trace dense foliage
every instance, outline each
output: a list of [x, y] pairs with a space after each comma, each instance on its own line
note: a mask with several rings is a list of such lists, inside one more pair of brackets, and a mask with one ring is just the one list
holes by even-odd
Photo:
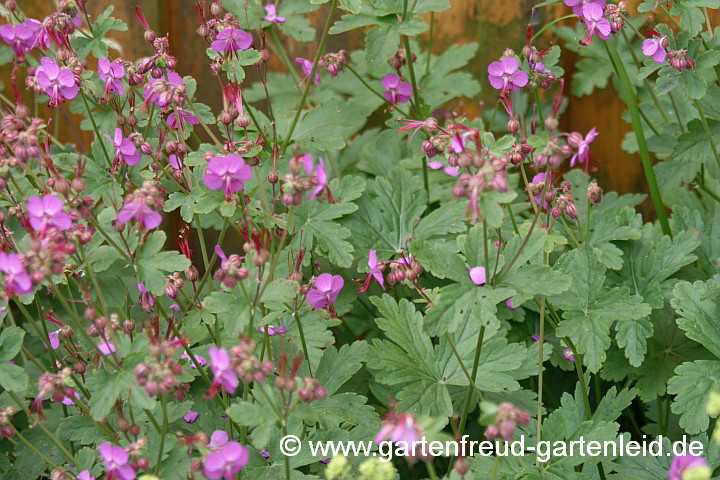
[[[172, 42], [153, 31], [138, 6], [149, 57], [117, 59], [116, 33], [128, 28], [110, 9], [91, 19], [85, 0], [60, 0], [42, 21], [24, 17], [21, 0], [4, 2], [0, 59], [13, 71], [0, 125], [0, 268], [3, 294], [0, 327], [0, 479], [314, 479], [472, 478], [485, 479], [709, 479], [720, 465], [720, 450], [711, 433], [720, 404], [720, 34], [707, 10], [720, 7], [718, 0], [643, 0], [631, 16], [624, 1], [564, 0], [568, 14], [528, 33], [521, 51], [506, 50], [487, 66], [487, 79], [461, 71], [475, 57], [479, 44], [456, 45], [437, 55], [427, 52], [434, 13], [450, 9], [450, 0], [368, 0], [198, 1], [198, 41], [207, 44], [206, 64], [218, 81], [206, 86], [177, 73], [189, 59], [174, 57]], [[548, 44], [550, 30], [580, 57], [570, 83], [573, 96], [587, 95], [612, 83], [628, 108], [622, 119], [633, 126], [621, 146], [641, 160], [657, 221], [636, 212], [646, 195], [606, 193], [589, 175], [603, 167], [591, 153], [603, 131], [561, 131], [559, 117], [568, 106], [560, 46]], [[449, 440], [464, 437], [493, 441], [498, 454], [503, 440], [523, 438], [526, 446], [578, 440], [621, 443], [662, 435], [664, 447], [684, 438], [701, 443], [702, 455], [555, 455], [541, 462], [529, 448], [524, 455], [425, 456], [402, 453], [390, 463], [360, 455], [312, 455], [309, 442]], [[76, 114], [95, 140], [84, 153], [37, 111], [42, 104], [61, 112], [53, 122]], [[355, 30], [365, 33], [365, 50], [326, 52], [327, 37]], [[482, 87], [498, 95], [480, 118], [466, 118], [455, 106], [478, 95]], [[289, 59], [285, 45], [317, 40], [314, 58]], [[217, 113], [198, 101], [200, 90], [222, 88], [223, 109]], [[296, 435], [303, 448], [297, 456], [283, 456], [279, 439]], [[318, 33], [306, 14], [320, 9], [327, 19]], [[273, 60], [285, 68], [270, 72]], [[246, 71], [260, 81], [245, 82]]]

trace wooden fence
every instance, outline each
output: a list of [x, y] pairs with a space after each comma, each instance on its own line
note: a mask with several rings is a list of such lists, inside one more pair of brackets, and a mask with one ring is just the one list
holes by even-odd
[[[476, 58], [468, 68], [483, 83], [483, 91], [478, 99], [467, 99], [459, 106], [471, 115], [479, 113], [479, 101], [494, 102], [497, 94], [487, 84], [486, 68], [489, 62], [497, 58], [507, 46], [520, 51], [524, 43], [525, 26], [530, 16], [531, 7], [539, 0], [451, 0], [452, 9], [434, 15], [432, 51], [439, 53], [454, 43], [480, 42], [481, 48]], [[204, 52], [206, 45], [196, 33], [199, 21], [192, 8], [193, 0], [87, 0], [88, 7], [94, 17], [110, 5], [116, 6], [113, 15], [124, 20], [129, 26], [128, 32], [113, 32], [111, 37], [123, 44], [123, 58], [135, 59], [153, 52], [143, 39], [143, 28], [133, 15], [134, 5], [141, 4], [152, 27], [159, 33], [169, 32], [171, 49], [179, 61], [177, 69], [182, 75], [191, 75], [197, 79], [199, 100], [209, 105], [217, 112], [221, 104], [220, 88], [215, 88], [217, 81], [210, 73]], [[629, 127], [620, 117], [625, 107], [610, 88], [586, 97], [570, 97], [570, 107], [561, 119], [561, 127], [565, 130], [575, 130], [584, 133], [595, 125], [601, 134], [591, 147], [599, 168], [595, 175], [602, 186], [609, 190], [624, 192], [647, 192], [639, 157], [622, 152], [620, 144]], [[72, 118], [73, 126], [60, 116], [60, 135], [63, 140], [89, 145], [90, 133], [78, 130], [79, 118]], [[362, 35], [356, 32], [329, 37], [328, 50], [335, 51], [343, 48], [350, 50], [362, 48]], [[51, 0], [17, 0], [22, 9], [30, 16], [42, 18], [49, 13]], [[290, 57], [301, 56], [312, 58], [317, 45], [297, 43], [291, 40], [286, 43]], [[569, 11], [561, 3], [555, 7], [538, 10], [536, 22], [539, 26]], [[572, 53], [564, 50], [562, 64], [566, 71], [566, 92], [570, 91], [573, 66], [576, 59]], [[310, 14], [310, 19], [317, 31], [321, 30], [327, 6], [321, 10]], [[0, 77], [7, 87], [9, 79], [9, 67], [0, 70]], [[272, 67], [282, 70], [282, 64], [274, 57]], [[541, 40], [548, 44], [555, 41], [550, 34]], [[54, 112], [43, 110], [49, 118]], [[426, 42], [426, 33], [418, 41]], [[254, 81], [250, 75], [247, 81]]]

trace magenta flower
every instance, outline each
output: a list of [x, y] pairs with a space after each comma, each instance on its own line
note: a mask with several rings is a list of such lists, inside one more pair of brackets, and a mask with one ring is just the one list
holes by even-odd
[[183, 166], [182, 161], [175, 154], [171, 154], [170, 156], [169, 154], [169, 162], [168, 162], [171, 167], [176, 170], [182, 170]]
[[37, 30], [25, 22], [18, 24], [13, 24], [11, 23], [0, 26], [0, 35], [5, 43], [9, 44], [18, 57], [22, 59], [25, 53], [29, 52], [33, 48], [37, 35]]
[[406, 449], [410, 449], [413, 444], [420, 439], [421, 435], [416, 423], [415, 418], [412, 414], [404, 413], [389, 412], [386, 416], [382, 424], [381, 428], [375, 436], [375, 443], [378, 444], [388, 441], [405, 445]]
[[108, 442], [106, 442], [99, 445], [97, 448], [103, 458], [106, 470], [106, 478], [110, 478], [122, 480], [134, 480], [136, 476], [135, 470], [128, 463], [129, 458], [127, 453], [123, 447], [114, 445]]
[[0, 252], [0, 270], [4, 275], [4, 291], [7, 298], [14, 294], [26, 294], [32, 292], [32, 282], [30, 276], [25, 270], [23, 263], [17, 254], [11, 253]]
[[486, 282], [486, 273], [485, 268], [481, 266], [469, 268], [469, 275], [472, 281], [477, 285], [484, 285]]
[[[300, 57], [296, 57], [296, 62], [301, 64], [306, 80], [312, 72], [312, 67], [313, 63], [305, 58]], [[320, 83], [320, 73], [316, 71], [315, 75], [315, 79], [316, 83]]]
[[56, 228], [60, 230], [69, 230], [72, 226], [72, 221], [70, 217], [64, 210], [64, 201], [53, 194], [47, 194], [42, 197], [36, 196], [32, 196], [28, 202], [28, 215], [30, 224], [35, 231], [43, 232], [48, 228]]
[[573, 167], [575, 166], [576, 162], [583, 163], [589, 160], [590, 156], [590, 145], [595, 138], [599, 135], [595, 127], [594, 126], [582, 140], [578, 142], [577, 147], [577, 151], [571, 158], [570, 166]]
[[304, 169], [312, 176], [313, 187], [308, 196], [309, 200], [314, 198], [324, 190], [327, 185], [328, 177], [327, 173], [324, 168], [324, 160], [321, 158], [316, 166], [313, 166], [313, 162], [312, 155], [306, 153], [301, 156]]
[[191, 423], [195, 421], [197, 418], [199, 414], [198, 412], [190, 410], [188, 410], [188, 411], [183, 417], [183, 418], [187, 423]]
[[197, 125], [199, 121], [196, 116], [188, 111], [181, 108], [176, 108], [174, 112], [169, 115], [167, 119], [167, 124], [173, 129], [182, 129], [185, 123], [192, 125]]
[[50, 344], [51, 348], [54, 350], [58, 348], [60, 344], [59, 333], [59, 329], [48, 333], [48, 337]]
[[658, 38], [646, 38], [643, 42], [642, 47], [644, 55], [651, 57], [658, 63], [664, 63], [667, 56], [666, 48], [668, 40], [664, 35]]
[[516, 57], [504, 56], [498, 61], [491, 62], [488, 68], [488, 79], [493, 88], [505, 91], [513, 91], [517, 88], [526, 86], [528, 82], [528, 74], [524, 71], [520, 69], [520, 62]]
[[511, 309], [516, 309], [520, 307], [519, 305], [515, 306], [512, 301], [512, 298], [508, 298], [506, 302], [506, 306]]
[[118, 127], [115, 131], [114, 137], [112, 140], [113, 147], [115, 148], [115, 152], [114, 161], [122, 160], [129, 165], [135, 165], [141, 158], [141, 152], [137, 151], [135, 144], [128, 138], [124, 137], [122, 128]]
[[[197, 362], [200, 366], [205, 366], [206, 364], [206, 358], [203, 356], [195, 354], [194, 356]], [[191, 368], [196, 368], [195, 364], [190, 357], [186, 352], [183, 352], [183, 353], [180, 358], [183, 359], [187, 359]]]
[[142, 309], [147, 312], [151, 310], [151, 306], [153, 308], [156, 302], [155, 297], [147, 289], [143, 282], [136, 282], [136, 288], [140, 294], [139, 301]]
[[84, 470], [78, 474], [77, 479], [78, 480], [96, 480], [96, 477], [92, 476], [91, 472], [88, 470]]
[[213, 383], [221, 385], [225, 390], [232, 394], [235, 393], [238, 383], [238, 379], [231, 367], [229, 357], [228, 351], [222, 348], [219, 348], [212, 344], [209, 351], [214, 377]]
[[577, 15], [583, 17], [583, 6], [588, 3], [592, 3], [596, 4], [601, 7], [604, 7], [605, 3], [605, 0], [564, 0], [565, 5], [572, 7], [572, 11]]
[[125, 72], [124, 66], [120, 60], [111, 61], [106, 57], [102, 57], [98, 59], [97, 68], [97, 72], [104, 84], [104, 93], [106, 98], [110, 92], [114, 92], [120, 95], [124, 95], [124, 86], [121, 80], [124, 78]]
[[114, 344], [113, 343], [102, 340], [98, 345], [98, 349], [102, 354], [106, 356], [116, 352], [116, 348]]
[[143, 89], [144, 94], [145, 104], [154, 103], [160, 107], [166, 107], [173, 101], [174, 93], [178, 87], [184, 86], [184, 79], [174, 71], [170, 71], [167, 75], [167, 81], [162, 77], [158, 79], [152, 78], [145, 85]]
[[338, 293], [342, 290], [344, 283], [342, 276], [338, 275], [334, 276], [328, 273], [323, 273], [316, 278], [315, 283], [315, 288], [310, 289], [307, 294], [307, 299], [313, 309], [319, 309], [331, 307], [333, 302], [336, 300]]
[[582, 7], [583, 11], [582, 15], [588, 32], [586, 38], [583, 43], [588, 46], [591, 42], [594, 34], [604, 40], [610, 39], [611, 31], [611, 25], [608, 19], [604, 18], [604, 8], [596, 3], [585, 3]]
[[70, 68], [63, 67], [59, 67], [53, 59], [49, 57], [42, 57], [40, 61], [42, 66], [37, 67], [35, 75], [38, 84], [45, 89], [45, 93], [50, 97], [49, 107], [55, 107], [64, 100], [74, 98], [78, 92], [78, 87], [75, 82], [75, 76]]
[[221, 447], [225, 445], [229, 441], [229, 437], [227, 433], [223, 430], [216, 430], [212, 432], [208, 445], [208, 447], [212, 449]]
[[281, 17], [276, 15], [276, 4], [269, 4], [264, 6], [264, 8], [267, 14], [263, 19], [275, 23], [282, 23], [286, 21], [286, 17]]
[[249, 455], [248, 449], [239, 443], [233, 441], [228, 443], [220, 449], [212, 452], [206, 457], [203, 463], [204, 467], [203, 473], [209, 480], [217, 480], [222, 478], [226, 480], [232, 480], [237, 473], [248, 463]]
[[455, 167], [447, 165], [442, 161], [436, 160], [438, 161], [432, 161], [427, 163], [428, 167], [434, 170], [439, 170], [437, 169], [443, 168], [444, 172], [449, 176], [456, 177], [460, 175], [460, 169], [457, 165]]
[[212, 49], [218, 52], [227, 51], [234, 52], [238, 50], [244, 50], [249, 48], [253, 41], [252, 35], [240, 29], [226, 28], [218, 34], [215, 41], [213, 41], [211, 45]]
[[[74, 406], [75, 404], [73, 397], [69, 396], [70, 395], [65, 395], [61, 401], [61, 403], [67, 406]], [[74, 398], [81, 398], [79, 394], [75, 391], [73, 389], [73, 394]]]
[[394, 74], [386, 74], [383, 78], [383, 84], [384, 90], [383, 95], [386, 100], [393, 105], [400, 103], [404, 103], [409, 101], [412, 94], [412, 85], [408, 82], [400, 80], [402, 79]]
[[[267, 332], [269, 336], [272, 336], [286, 333], [287, 331], [286, 327], [282, 326], [277, 326], [277, 327], [269, 325], [267, 327]], [[266, 327], [264, 326], [259, 326], [257, 329], [261, 332], [265, 333]]]
[[150, 208], [147, 204], [131, 202], [132, 203], [126, 203], [116, 217], [116, 221], [122, 224], [128, 223], [132, 219], [134, 218], [138, 224], [142, 225], [146, 229], [150, 230], [159, 226], [162, 222], [162, 215]]
[[380, 285], [380, 286], [384, 288], [384, 278], [383, 273], [377, 262], [376, 250], [370, 250], [368, 253], [368, 265], [370, 269], [371, 274]]
[[575, 357], [573, 354], [571, 349], [569, 348], [564, 348], [563, 353], [563, 357], [569, 361], [573, 362], [575, 361]]
[[204, 182], [207, 187], [213, 190], [223, 189], [226, 200], [230, 200], [234, 192], [244, 189], [244, 182], [249, 180], [252, 175], [252, 168], [244, 163], [244, 159], [240, 156], [236, 154], [229, 154], [224, 156], [212, 158], [209, 162], [204, 175]]
[[[710, 469], [707, 461], [703, 456], [688, 455], [678, 455], [673, 458], [668, 474], [668, 480], [683, 480], [687, 478], [709, 478], [712, 473]], [[702, 475], [694, 476], [688, 475], [690, 471], [699, 472], [707, 472], [703, 477]]]
[[[549, 205], [544, 199], [545, 186], [533, 196], [536, 204], [541, 206], [541, 203], [546, 211]], [[545, 173], [541, 172], [533, 176], [530, 184], [534, 186], [545, 185]], [[552, 183], [552, 173], [548, 173], [548, 180], [551, 185]]]

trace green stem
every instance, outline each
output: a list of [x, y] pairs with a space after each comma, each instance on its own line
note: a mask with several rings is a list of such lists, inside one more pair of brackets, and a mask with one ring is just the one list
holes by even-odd
[[[543, 390], [544, 357], [544, 337], [545, 315], [545, 297], [542, 295], [540, 302], [541, 302], [540, 309], [539, 343], [538, 370], [537, 411], [536, 417], [537, 417], [536, 437], [537, 443], [541, 441], [542, 428]], [[548, 257], [546, 253], [545, 257], [546, 261]]]
[[52, 469], [58, 469], [59, 467], [50, 460], [27, 440], [21, 433], [17, 428], [13, 427], [14, 433], [13, 437], [17, 437], [24, 445], [34, 453], [42, 460]]
[[431, 460], [430, 460], [425, 463], [429, 474], [431, 479], [432, 480], [437, 480], [437, 473], [431, 457]]
[[627, 104], [631, 114], [633, 126], [637, 141], [642, 164], [655, 209], [664, 234], [672, 237], [672, 234], [662, 198], [657, 183], [650, 158], [639, 113], [639, 109], [634, 94], [632, 84], [616, 49], [612, 41], [602, 41], [605, 47], [617, 74], [624, 91]]
[[324, 49], [326, 41], [338, 0], [333, 0], [326, 21], [319, 45], [313, 62], [311, 71], [308, 76], [306, 85], [299, 103], [294, 117], [280, 151], [280, 157], [284, 156], [298, 122], [300, 116], [303, 110], [310, 90], [314, 82], [316, 72], [318, 63]]
[[161, 406], [163, 415], [163, 421], [162, 430], [160, 434], [160, 442], [157, 461], [155, 467], [155, 474], [159, 471], [162, 459], [164, 447], [165, 436], [167, 432], [168, 425], [168, 421], [166, 399], [166, 394], [161, 394], [160, 398], [161, 402]]
[[[311, 377], [313, 377], [312, 369], [311, 365], [307, 346], [300, 316], [299, 312], [295, 312], [293, 315], [295, 316], [298, 326], [299, 333], [304, 354], [305, 360], [307, 361], [310, 374]], [[267, 332], [267, 326], [266, 329]]]
[[112, 166], [112, 162], [107, 151], [94, 118], [91, 111], [84, 91], [80, 87], [79, 91], [83, 100], [87, 112], [97, 139], [102, 147], [103, 152], [108, 164], [108, 166]]
[[[476, 378], [480, 359], [485, 331], [485, 326], [483, 325], [480, 329], [477, 342], [473, 364], [472, 373], [471, 375], [473, 380]], [[473, 387], [474, 386], [470, 385], [466, 396], [465, 403], [458, 431], [458, 437], [462, 437], [472, 401]]]
[[269, 29], [271, 41], [272, 41], [280, 55], [281, 60], [285, 65], [292, 77], [295, 84], [298, 84], [300, 81], [289, 57], [278, 37], [273, 24]]
[[707, 139], [710, 144], [715, 160], [720, 168], [720, 156], [718, 152], [716, 144], [711, 132], [705, 115], [704, 110], [701, 105], [697, 99], [695, 99], [694, 104], [699, 113], [701, 122]]
[[558, 18], [546, 24], [537, 31], [531, 38], [530, 44], [532, 44], [538, 36], [542, 34], [545, 30], [554, 25], [564, 20], [578, 17], [574, 14], [570, 14], [565, 16]]
[[[384, 102], [392, 105], [385, 97], [366, 82], [359, 73], [348, 64], [344, 67], [347, 69], [372, 93], [379, 98]], [[400, 113], [405, 117], [409, 117], [409, 112], [405, 112], [396, 105], [393, 108]]]

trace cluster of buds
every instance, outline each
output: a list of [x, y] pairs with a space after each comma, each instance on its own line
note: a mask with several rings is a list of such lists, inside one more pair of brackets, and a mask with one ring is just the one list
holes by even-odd
[[[5, 160], [9, 166], [16, 166], [18, 162], [25, 163], [30, 158], [36, 158], [42, 156], [42, 146], [40, 138], [46, 125], [41, 119], [33, 118], [28, 126], [19, 118], [14, 114], [10, 113], [6, 113], [0, 123], [0, 139], [10, 144], [15, 160]], [[9, 153], [4, 147], [5, 153]]]
[[[563, 165], [566, 159], [573, 154], [573, 148], [567, 144], [560, 144], [559, 142], [560, 136], [552, 136], [549, 140], [545, 148], [541, 151], [536, 153], [533, 157], [533, 167], [539, 171], [544, 170], [549, 165], [551, 169], [556, 169]], [[582, 135], [580, 138], [582, 142]]]
[[240, 380], [246, 383], [254, 381], [259, 382], [263, 381], [272, 371], [272, 362], [268, 361], [260, 361], [254, 354], [256, 347], [256, 342], [249, 338], [241, 338], [240, 344], [233, 346], [230, 351], [230, 362], [233, 370]]
[[167, 283], [165, 287], [165, 293], [168, 297], [173, 299], [177, 297], [178, 290], [182, 289], [184, 285], [184, 279], [181, 278], [180, 272], [174, 272], [172, 275], [166, 276]]
[[339, 52], [326, 54], [321, 57], [318, 63], [318, 67], [325, 68], [330, 75], [334, 78], [344, 67], [349, 61], [349, 56], [348, 52], [344, 50], [340, 50]]
[[0, 426], [2, 427], [0, 430], [0, 440], [4, 437], [11, 437], [14, 433], [14, 429], [11, 423], [12, 416], [20, 410], [13, 406], [9, 406], [3, 409], [0, 409]]
[[485, 436], [489, 439], [500, 437], [507, 441], [511, 439], [518, 425], [524, 426], [528, 424], [530, 419], [529, 413], [518, 408], [509, 402], [505, 402], [495, 406], [488, 407], [491, 414], [494, 414], [494, 421], [486, 427]]
[[531, 74], [528, 85], [531, 88], [537, 88], [538, 86], [545, 89], [549, 88], [557, 79], [556, 75], [546, 68], [543, 62], [543, 57], [550, 51], [549, 49], [539, 50], [535, 47], [531, 45], [526, 45], [523, 50], [523, 54], [528, 61], [530, 68]]
[[77, 243], [86, 244], [92, 239], [92, 234], [85, 225], [74, 225], [70, 230], [64, 231], [51, 228], [43, 232], [34, 232], [28, 243], [26, 251], [22, 254], [22, 258], [34, 284], [38, 284], [54, 275], [62, 274], [67, 267], [65, 260], [68, 255], [74, 254], [77, 248]]
[[627, 12], [627, 1], [621, 1], [616, 4], [607, 4], [605, 7], [605, 18], [607, 18], [610, 23], [612, 33], [616, 33], [623, 29], [625, 23], [624, 16]]
[[166, 72], [175, 70], [177, 64], [177, 60], [170, 52], [168, 37], [157, 37], [156, 33], [151, 29], [140, 6], [135, 6], [135, 12], [136, 18], [140, 21], [145, 30], [144, 35], [145, 40], [155, 49], [155, 55], [144, 58], [133, 68], [129, 68], [129, 82], [131, 86], [141, 84], [144, 80], [144, 75], [149, 71], [154, 79], [158, 79], [162, 78]]
[[668, 50], [667, 53], [670, 65], [679, 72], [682, 72], [688, 69], [693, 69], [696, 63], [695, 60], [688, 56], [687, 51], [688, 50], [683, 49], [679, 50]]
[[276, 378], [276, 387], [281, 390], [285, 390], [289, 392], [296, 392], [301, 401], [309, 403], [315, 400], [323, 399], [327, 396], [327, 392], [326, 388], [313, 378], [297, 376], [297, 372], [304, 361], [304, 357], [299, 354], [293, 357], [290, 371], [287, 375], [285, 371], [288, 361], [288, 354], [282, 353], [279, 360], [278, 369], [278, 375]]
[[67, 5], [67, 8], [61, 8], [59, 12], [55, 12], [46, 17], [43, 21], [43, 31], [60, 47], [71, 50], [69, 38], [76, 30], [77, 26], [73, 17], [77, 12], [73, 5]]
[[[143, 182], [142, 187], [136, 190], [136, 191], [125, 196], [124, 203], [127, 206], [132, 204], [137, 205], [144, 205], [155, 211], [163, 211], [165, 190], [160, 184], [153, 180], [147, 180]], [[114, 226], [119, 231], [124, 231], [124, 224], [117, 221], [115, 221]]]
[[[477, 221], [480, 215], [478, 203], [478, 198], [484, 191], [491, 190], [506, 192], [509, 187], [508, 177], [506, 168], [509, 161], [509, 157], [499, 157], [491, 154], [489, 155], [473, 155], [474, 163], [477, 168], [474, 174], [464, 173], [459, 176], [457, 181], [452, 190], [453, 195], [457, 197], [468, 197], [468, 209], [473, 224]], [[477, 167], [478, 161], [482, 163]], [[461, 160], [463, 156], [461, 153]]]
[[[407, 64], [407, 56], [406, 52], [404, 48], [400, 48], [390, 59], [390, 63], [397, 72], [398, 76], [402, 76], [401, 71], [403, 67]], [[412, 53], [412, 60], [414, 63], [417, 59], [416, 54]]]
[[221, 250], [216, 249], [219, 255], [222, 260], [220, 269], [216, 270], [214, 274], [214, 278], [228, 288], [233, 288], [240, 281], [248, 277], [249, 273], [248, 269], [243, 266], [244, 261], [244, 257], [237, 254], [232, 254], [226, 258], [224, 252], [220, 255]]
[[390, 272], [387, 276], [387, 280], [391, 285], [407, 279], [413, 282], [416, 280], [423, 271], [422, 265], [410, 255], [406, 257], [402, 257], [398, 260], [389, 262], [390, 266]]
[[116, 330], [121, 328], [120, 321], [120, 316], [116, 313], [112, 313], [109, 318], [109, 319], [104, 316], [97, 316], [96, 310], [92, 307], [88, 307], [85, 311], [84, 318], [92, 323], [87, 328], [87, 332], [90, 337], [100, 337], [103, 341], [111, 339]]
[[304, 196], [309, 192], [313, 191], [319, 186], [324, 186], [323, 180], [317, 175], [312, 173], [312, 158], [306, 153], [293, 156], [288, 163], [290, 172], [284, 176], [282, 185], [283, 199], [284, 204], [288, 206], [297, 205], [301, 204]]
[[224, 110], [217, 117], [218, 122], [228, 126], [234, 122], [237, 127], [245, 129], [251, 124], [251, 118], [245, 112], [243, 97], [242, 85], [235, 83], [228, 83], [223, 88], [223, 96]]
[[555, 205], [551, 208], [551, 214], [554, 218], [558, 218], [565, 214], [574, 219], [578, 218], [576, 205], [573, 199], [571, 194], [567, 194], [561, 195], [557, 198]]
[[58, 374], [46, 373], [42, 374], [38, 380], [38, 392], [30, 407], [31, 411], [38, 414], [39, 419], [44, 418], [44, 412], [43, 403], [46, 396], [50, 395], [53, 401], [62, 402], [63, 400], [75, 398], [76, 393], [75, 389], [66, 385], [66, 381], [70, 376], [72, 372], [70, 368], [63, 368]]
[[138, 385], [145, 388], [145, 390], [149, 396], [155, 396], [159, 394], [168, 393], [177, 387], [180, 383], [175, 377], [183, 373], [183, 366], [172, 358], [175, 356], [176, 351], [175, 344], [178, 342], [173, 342], [163, 339], [155, 343], [149, 344], [149, 353], [153, 358], [146, 362], [138, 363], [135, 367], [134, 372], [136, 376]]

